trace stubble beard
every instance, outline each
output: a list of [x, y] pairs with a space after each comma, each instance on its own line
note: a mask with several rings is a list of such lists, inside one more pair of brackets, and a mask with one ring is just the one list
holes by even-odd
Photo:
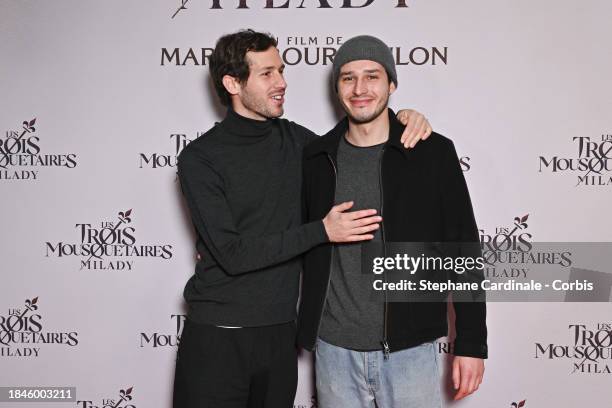
[[282, 105], [278, 110], [270, 106], [269, 107], [268, 96], [262, 97], [247, 91], [243, 92], [241, 100], [242, 104], [248, 109], [255, 112], [259, 115], [269, 119], [277, 118], [283, 115], [284, 111]]
[[368, 123], [374, 120], [386, 109], [388, 105], [389, 95], [386, 95], [380, 102], [375, 109], [375, 110], [372, 114], [365, 113], [361, 115], [357, 114], [353, 114], [349, 108], [341, 100], [341, 104], [348, 117], [353, 123], [360, 124]]

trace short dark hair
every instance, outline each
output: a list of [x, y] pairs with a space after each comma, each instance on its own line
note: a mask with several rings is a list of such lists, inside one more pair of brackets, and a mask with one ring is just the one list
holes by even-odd
[[217, 42], [209, 60], [210, 74], [216, 91], [222, 104], [226, 106], [231, 106], [231, 100], [230, 95], [225, 88], [222, 81], [225, 75], [229, 75], [236, 78], [241, 83], [246, 83], [249, 76], [249, 65], [246, 57], [247, 51], [265, 51], [271, 47], [277, 47], [277, 40], [269, 34], [257, 32], [251, 29], [246, 29], [230, 34], [222, 36]]

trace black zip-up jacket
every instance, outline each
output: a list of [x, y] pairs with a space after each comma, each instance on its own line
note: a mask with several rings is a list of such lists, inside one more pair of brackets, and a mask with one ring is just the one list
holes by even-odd
[[[478, 242], [479, 238], [467, 187], [452, 140], [434, 132], [426, 141], [422, 141], [408, 151], [399, 141], [404, 128], [389, 108], [390, 132], [381, 161], [381, 179], [383, 224], [381, 231], [386, 242]], [[304, 215], [307, 222], [323, 218], [334, 204], [337, 148], [340, 140], [349, 128], [346, 117], [330, 132], [306, 147], [303, 160], [303, 181]], [[380, 336], [391, 352], [415, 346], [447, 335], [447, 302], [388, 302], [385, 315], [385, 333]], [[305, 255], [302, 293], [298, 324], [298, 344], [311, 351], [316, 343], [320, 321], [324, 306], [329, 278], [332, 244], [314, 247]], [[454, 355], [487, 358], [486, 306], [484, 302], [454, 302], [456, 335], [454, 346]]]

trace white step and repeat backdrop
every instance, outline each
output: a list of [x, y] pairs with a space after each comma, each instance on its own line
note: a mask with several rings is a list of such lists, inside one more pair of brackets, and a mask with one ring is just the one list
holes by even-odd
[[[277, 35], [289, 82], [285, 116], [322, 134], [339, 119], [328, 80], [333, 53], [344, 40], [358, 34], [372, 34], [388, 42], [396, 59], [400, 87], [391, 100], [392, 107], [412, 107], [426, 114], [436, 130], [454, 140], [468, 182], [483, 240], [501, 235], [527, 241], [611, 241], [612, 142], [611, 3], [607, 1], [297, 0], [62, 0], [52, 1], [0, 0], [0, 193], [2, 276], [0, 286], [0, 386], [76, 386], [77, 401], [56, 403], [0, 403], [0, 407], [170, 407], [176, 347], [185, 313], [181, 292], [194, 267], [193, 231], [176, 180], [176, 154], [224, 115], [209, 84], [207, 59], [219, 35], [248, 27]], [[612, 404], [612, 309], [609, 303], [493, 303], [489, 305], [490, 354], [482, 387], [472, 396], [449, 407], [603, 407]], [[301, 354], [300, 380], [295, 407], [315, 407], [310, 354]], [[118, 249], [97, 257], [82, 256], [83, 247], [102, 244]], [[448, 343], [441, 338], [440, 353], [448, 354]]]

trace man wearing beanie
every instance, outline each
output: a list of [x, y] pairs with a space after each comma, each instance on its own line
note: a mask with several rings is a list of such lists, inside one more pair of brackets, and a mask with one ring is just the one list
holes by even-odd
[[[445, 137], [434, 132], [428, 139], [410, 150], [403, 149], [400, 139], [404, 127], [388, 107], [389, 96], [397, 89], [398, 80], [392, 53], [382, 41], [372, 36], [359, 36], [346, 41], [337, 52], [333, 65], [333, 85], [346, 116], [333, 130], [305, 148], [303, 163], [306, 222], [322, 218], [335, 203], [352, 199], [356, 208], [377, 208], [383, 220], [372, 241], [383, 245], [388, 242], [422, 242], [477, 243], [479, 238], [468, 191], [453, 143]], [[386, 293], [382, 299], [373, 296], [371, 275], [362, 274], [361, 261], [362, 243], [329, 244], [314, 247], [305, 256], [300, 313], [298, 321], [298, 343], [305, 349], [316, 350], [315, 365], [319, 408], [351, 407], [408, 408], [441, 407], [441, 396], [436, 339], [447, 335], [447, 302], [389, 302]], [[452, 378], [456, 390], [455, 399], [460, 399], [475, 391], [482, 380], [487, 349], [486, 307], [484, 302], [455, 302], [456, 330]], [[482, 270], [476, 272], [476, 279], [482, 279]]]
[[[341, 203], [322, 217], [310, 223], [302, 223], [301, 204], [302, 174], [301, 160], [304, 145], [317, 137], [306, 128], [282, 118], [287, 84], [283, 76], [284, 65], [278, 52], [276, 38], [249, 29], [220, 37], [211, 56], [210, 71], [217, 94], [228, 110], [225, 118], [183, 150], [178, 161], [178, 175], [196, 232], [196, 248], [201, 257], [183, 292], [189, 308], [179, 345], [175, 373], [173, 407], [178, 408], [287, 408], [293, 405], [297, 382], [297, 351], [295, 345], [295, 320], [303, 253], [309, 249], [330, 242], [352, 242], [372, 239], [371, 231], [377, 229], [380, 219], [373, 210], [349, 211], [352, 203]], [[427, 132], [424, 128], [407, 144], [414, 143]]]

